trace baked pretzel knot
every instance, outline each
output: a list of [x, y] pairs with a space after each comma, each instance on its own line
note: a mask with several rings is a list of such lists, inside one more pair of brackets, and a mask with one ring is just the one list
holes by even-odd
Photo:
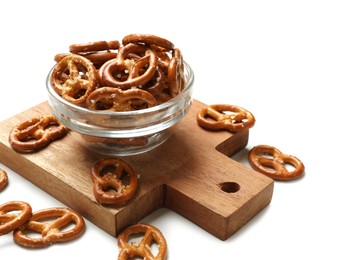
[[[116, 58], [108, 61], [103, 64], [99, 70], [99, 76], [101, 81], [105, 86], [116, 87], [123, 89], [129, 89], [132, 87], [136, 87], [141, 86], [147, 83], [154, 75], [157, 69], [157, 60], [158, 58], [156, 52], [152, 49], [145, 46], [130, 43], [119, 50]], [[143, 74], [135, 73], [130, 73], [134, 68], [135, 63], [134, 59], [128, 58], [131, 53], [135, 54], [140, 53], [142, 57], [139, 62], [143, 65], [144, 70]], [[139, 64], [137, 67], [137, 72], [141, 67]]]
[[102, 159], [96, 162], [92, 169], [91, 178], [93, 182], [93, 192], [95, 197], [97, 201], [103, 204], [113, 204], [113, 205], [126, 203], [128, 201], [133, 197], [137, 190], [138, 184], [138, 177], [134, 169], [125, 161], [121, 159], [115, 158], [109, 158], [105, 159]]
[[221, 130], [225, 129], [233, 132], [237, 132], [253, 127], [255, 119], [252, 113], [245, 109], [234, 105], [217, 104], [205, 107], [197, 114], [197, 121], [200, 126], [206, 129], [211, 130]]
[[[142, 257], [147, 260], [160, 260], [165, 259], [167, 252], [167, 244], [166, 240], [160, 230], [153, 226], [146, 224], [139, 223], [126, 228], [123, 232], [119, 234], [118, 239], [118, 245], [120, 248], [120, 252], [118, 258], [120, 260], [126, 260], [132, 257]], [[129, 236], [143, 235], [140, 242], [138, 244], [134, 243], [129, 243]], [[155, 242], [158, 247], [158, 252], [155, 256], [151, 250], [151, 245]]]
[[[83, 218], [76, 212], [67, 208], [49, 208], [51, 209], [46, 209], [35, 212], [26, 223], [15, 230], [13, 234], [13, 237], [16, 243], [22, 246], [32, 248], [40, 248], [48, 246], [54, 243], [70, 241], [80, 236], [83, 232], [85, 228], [85, 223]], [[28, 235], [28, 231], [41, 234], [41, 238], [35, 237], [31, 237]], [[72, 224], [74, 225], [71, 229], [63, 230], [64, 228], [68, 227]]]
[[65, 57], [58, 62], [54, 68], [52, 72], [51, 79], [51, 84], [55, 91], [60, 95], [66, 100], [74, 104], [82, 106], [84, 103], [87, 97], [93, 90], [97, 88], [98, 84], [98, 77], [97, 72], [92, 62], [83, 56], [74, 54], [70, 54]]
[[0, 205], [0, 236], [8, 233], [14, 230], [28, 221], [28, 220], [31, 216], [32, 212], [32, 208], [31, 207], [28, 203], [20, 201], [11, 201], [4, 204]]
[[16, 150], [22, 152], [26, 152], [35, 151], [40, 149], [46, 146], [53, 141], [60, 138], [66, 134], [68, 130], [65, 126], [60, 123], [53, 115], [48, 115], [44, 116], [39, 116], [22, 122], [13, 128], [9, 135], [9, 141], [11, 146]]
[[[248, 155], [248, 159], [253, 169], [273, 179], [278, 180], [291, 180], [299, 178], [303, 176], [305, 168], [303, 163], [299, 159], [294, 156], [284, 154], [280, 151], [274, 147], [266, 145], [259, 145], [251, 149]], [[291, 165], [295, 168], [293, 171], [289, 171], [286, 167], [287, 164]]]
[[0, 191], [4, 189], [8, 182], [8, 176], [6, 172], [7, 171], [5, 171], [2, 169], [0, 169]]

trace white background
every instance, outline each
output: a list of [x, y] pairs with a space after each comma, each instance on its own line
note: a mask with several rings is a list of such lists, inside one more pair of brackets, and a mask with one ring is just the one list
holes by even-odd
[[[166, 237], [169, 246], [168, 259], [252, 259], [257, 257], [264, 259], [299, 259], [325, 257], [332, 259], [348, 259], [348, 235], [349, 231], [348, 190], [348, 95], [344, 93], [349, 84], [349, 5], [347, 1], [300, 0], [286, 1], [187, 1], [65, 1], [0, 1], [1, 38], [0, 43], [0, 120], [4, 120], [46, 100], [45, 77], [54, 63], [53, 58], [56, 53], [67, 51], [70, 44], [93, 41], [121, 39], [129, 33], [150, 33], [169, 39], [182, 51], [185, 59], [192, 67], [195, 73], [194, 98], [207, 104], [224, 103], [239, 105], [253, 112], [256, 118], [256, 124], [251, 130], [247, 150], [258, 144], [267, 144], [277, 147], [285, 153], [297, 156], [306, 166], [306, 176], [300, 180], [292, 182], [276, 182], [271, 204], [228, 240], [221, 241], [174, 212], [164, 209], [155, 212], [142, 221], [157, 226]], [[89, 258], [117, 259], [118, 251], [116, 239], [87, 221], [87, 230], [81, 238], [73, 242], [38, 250], [29, 250], [16, 245], [9, 234], [0, 237], [0, 258], [54, 259]], [[0, 204], [13, 200], [23, 200], [32, 204], [33, 211], [62, 204], [5, 166], [0, 166], [9, 172], [10, 184], [0, 194]], [[235, 156], [245, 163], [245, 153]]]

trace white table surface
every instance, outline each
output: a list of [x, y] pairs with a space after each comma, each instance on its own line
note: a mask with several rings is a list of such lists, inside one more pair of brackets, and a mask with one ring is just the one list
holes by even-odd
[[[253, 112], [257, 120], [251, 131], [247, 150], [258, 144], [269, 144], [301, 159], [306, 166], [306, 175], [302, 180], [291, 182], [275, 182], [273, 198], [271, 204], [226, 241], [221, 241], [179, 215], [167, 209], [158, 210], [141, 221], [157, 226], [162, 231], [168, 242], [168, 259], [252, 259], [257, 257], [263, 259], [299, 259], [325, 257], [332, 259], [348, 259], [349, 206], [348, 139], [348, 95], [344, 93], [349, 84], [349, 3], [345, 1], [297, 1], [91, 1], [24, 1], [1, 1], [0, 80], [0, 120], [4, 120], [46, 100], [45, 79], [49, 70], [54, 63], [53, 58], [56, 53], [67, 51], [70, 44], [102, 40], [119, 40], [129, 33], [149, 33], [167, 38], [182, 50], [184, 57], [191, 65], [195, 73], [194, 98], [207, 104], [224, 103], [239, 105]], [[109, 235], [87, 220], [87, 228], [83, 236], [76, 241], [38, 250], [29, 250], [16, 245], [9, 234], [0, 237], [0, 255], [11, 259], [25, 257], [29, 259], [71, 259], [73, 255], [83, 259], [95, 257], [99, 259], [117, 259], [118, 249], [115, 238]], [[0, 204], [13, 200], [23, 200], [29, 202], [35, 210], [64, 205], [3, 165], [0, 166], [9, 173], [10, 183], [0, 194]], [[245, 153], [236, 156], [242, 163], [246, 163]]]

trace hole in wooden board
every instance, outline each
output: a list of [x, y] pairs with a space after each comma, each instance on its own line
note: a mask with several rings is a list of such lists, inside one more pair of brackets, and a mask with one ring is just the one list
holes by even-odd
[[224, 183], [220, 183], [219, 185], [222, 191], [226, 192], [227, 193], [234, 193], [240, 190], [240, 185], [238, 183], [234, 182], [222, 182]]

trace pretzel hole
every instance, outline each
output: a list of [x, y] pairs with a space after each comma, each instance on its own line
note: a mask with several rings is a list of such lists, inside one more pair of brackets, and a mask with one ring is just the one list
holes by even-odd
[[98, 110], [108, 110], [112, 108], [114, 104], [113, 105], [113, 101], [114, 100], [110, 99], [105, 98], [105, 99], [98, 100], [95, 105], [97, 111]]
[[83, 64], [77, 63], [79, 64], [76, 64], [78, 71], [78, 76], [79, 78], [88, 79], [88, 70]]
[[19, 141], [27, 143], [31, 143], [30, 142], [34, 143], [42, 137], [40, 136], [27, 136], [27, 137], [19, 139]]
[[81, 88], [79, 89], [75, 91], [74, 90], [73, 97], [73, 98], [77, 99], [85, 95], [86, 91], [86, 89], [83, 89]]
[[51, 121], [45, 128], [46, 129], [47, 129], [51, 131], [55, 131], [56, 129], [60, 127], [56, 122]]
[[274, 154], [265, 152], [262, 152], [258, 153], [255, 155], [270, 159], [273, 159], [273, 155]]
[[122, 82], [127, 80], [129, 76], [129, 71], [127, 70], [122, 70], [117, 69], [112, 72], [112, 76], [118, 81]]
[[159, 247], [156, 241], [154, 240], [153, 240], [150, 245], [150, 249], [152, 253], [155, 257], [158, 255], [159, 251]]
[[120, 179], [122, 183], [126, 186], [128, 186], [130, 183], [130, 178], [129, 174], [128, 174], [125, 172], [124, 171]]
[[240, 119], [235, 119], [235, 122], [240, 123], [245, 123], [249, 121], [247, 118], [242, 118]]
[[229, 117], [233, 115], [236, 115], [237, 113], [232, 111], [226, 110], [222, 110], [224, 111], [219, 111], [224, 115], [229, 116]]
[[73, 87], [75, 88], [70, 88], [70, 89], [66, 91], [66, 94], [71, 97], [75, 99], [79, 99], [80, 97], [84, 96], [87, 90], [85, 88], [77, 87]]
[[127, 243], [129, 244], [138, 246], [140, 243], [145, 234], [145, 232], [141, 232], [139, 233], [130, 235], [128, 238]]
[[144, 74], [147, 70], [149, 68], [149, 64], [147, 64], [142, 67], [137, 71], [137, 75], [140, 76]]
[[42, 234], [39, 232], [34, 231], [29, 229], [26, 229], [22, 231], [23, 234], [28, 237], [32, 239], [38, 238], [42, 238]]
[[152, 88], [150, 87], [156, 87], [160, 91], [162, 88], [163, 87], [156, 84], [158, 84], [162, 81], [161, 78], [162, 80], [162, 75], [159, 73], [163, 73], [158, 70], [157, 70], [152, 78], [146, 83], [145, 82], [144, 89]]
[[60, 227], [60, 232], [62, 233], [70, 231], [75, 228], [76, 224], [76, 223], [72, 221], [70, 222], [64, 226], [62, 227]]
[[[130, 183], [130, 178], [129, 174], [125, 171], [123, 171], [120, 173], [117, 172], [117, 167], [114, 165], [106, 165], [100, 172], [100, 176], [105, 176], [103, 175], [109, 174], [118, 175], [114, 177], [117, 178], [118, 178], [124, 187], [128, 186]], [[103, 189], [105, 192], [112, 193], [119, 193], [119, 191], [115, 190], [115, 188], [111, 185], [109, 186], [108, 186]]]
[[58, 216], [51, 216], [53, 217], [49, 217], [41, 218], [39, 221], [40, 223], [48, 225], [55, 221], [56, 219], [57, 221]]
[[240, 190], [240, 185], [238, 183], [234, 182], [222, 182], [224, 183], [220, 183], [219, 185], [222, 191], [226, 192], [227, 193], [234, 193]]
[[82, 72], [84, 71], [79, 71], [78, 74], [78, 78], [88, 80], [89, 78], [88, 74], [87, 76], [87, 71]]
[[101, 177], [102, 177], [107, 174], [113, 173], [115, 172], [117, 167], [114, 165], [107, 165], [99, 172], [101, 173], [99, 173]]
[[292, 172], [296, 170], [296, 168], [293, 164], [286, 162], [285, 161], [284, 166], [288, 172]]
[[[16, 215], [21, 213], [23, 211], [21, 210], [12, 210], [8, 212], [4, 212], [7, 213], [5, 214], [12, 217]], [[0, 223], [1, 225], [1, 220]], [[0, 215], [3, 215], [1, 214], [0, 214]], [[0, 212], [1, 213], [3, 212]]]
[[65, 81], [70, 78], [74, 78], [72, 77], [75, 76], [78, 78], [84, 79], [88, 79], [87, 70], [83, 65], [79, 64], [74, 64], [78, 67], [76, 69], [70, 70], [67, 68], [62, 72], [61, 76], [61, 80]]

